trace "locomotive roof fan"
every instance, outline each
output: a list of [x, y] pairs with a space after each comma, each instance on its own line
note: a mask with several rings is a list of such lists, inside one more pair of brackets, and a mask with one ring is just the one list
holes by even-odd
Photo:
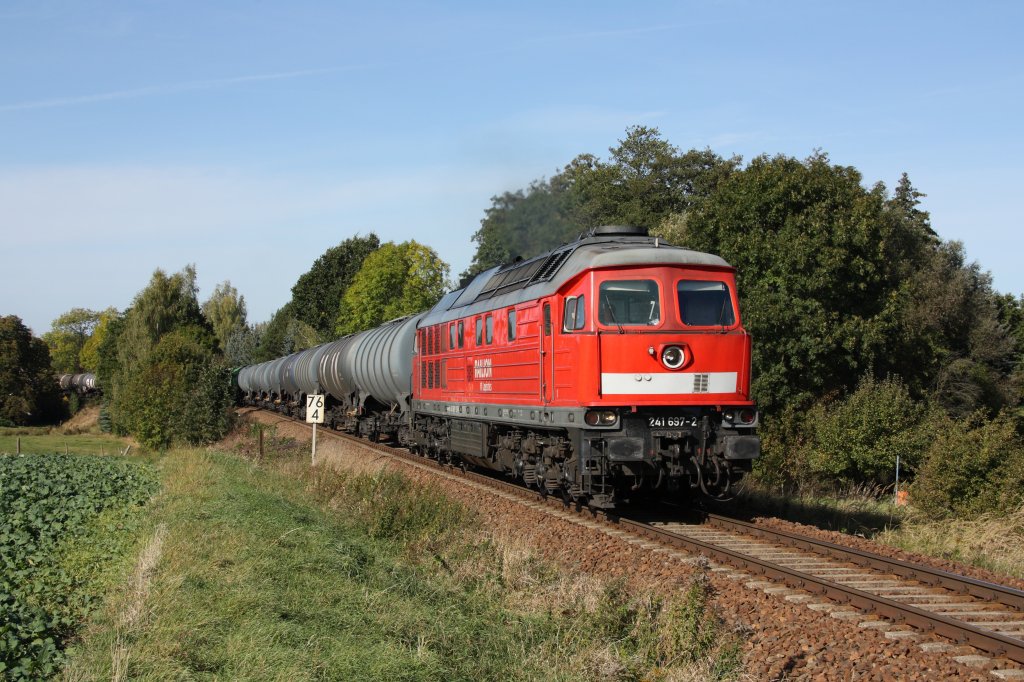
[[591, 237], [608, 236], [636, 236], [645, 237], [649, 235], [647, 227], [623, 225], [605, 225], [593, 228], [587, 236]]

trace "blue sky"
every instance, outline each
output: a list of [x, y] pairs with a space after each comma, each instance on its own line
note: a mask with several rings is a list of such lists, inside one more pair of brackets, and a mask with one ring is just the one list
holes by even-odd
[[1024, 2], [528, 2], [253, 2], [0, 0], [0, 314], [17, 314], [38, 334], [70, 307], [125, 308], [157, 267], [171, 272], [196, 263], [202, 299], [227, 278], [245, 295], [252, 321], [264, 320], [289, 299], [291, 285], [325, 249], [353, 235], [374, 231], [384, 240], [416, 239], [434, 248], [457, 275], [475, 252], [471, 239], [492, 196], [553, 173], [579, 153], [605, 154], [632, 124], [654, 125], [680, 149], [710, 147], [721, 155], [787, 154], [804, 158], [816, 149], [892, 188], [904, 170], [927, 197], [923, 202], [940, 237], [964, 241], [969, 258], [991, 272], [998, 291], [1024, 293], [1020, 261], [1024, 69]]

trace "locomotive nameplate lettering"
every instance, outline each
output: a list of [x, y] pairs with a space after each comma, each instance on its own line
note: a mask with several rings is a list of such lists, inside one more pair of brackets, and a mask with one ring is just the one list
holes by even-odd
[[474, 379], [487, 379], [492, 378], [493, 374], [492, 358], [482, 358], [474, 360]]

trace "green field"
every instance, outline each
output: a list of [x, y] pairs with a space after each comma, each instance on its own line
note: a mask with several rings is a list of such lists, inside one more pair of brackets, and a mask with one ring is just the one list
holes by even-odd
[[125, 439], [106, 434], [90, 433], [64, 434], [61, 429], [53, 427], [35, 427], [31, 428], [0, 428], [0, 454], [15, 454], [18, 450], [19, 439], [21, 453], [42, 454], [61, 453], [103, 455], [119, 454], [129, 445]]
[[143, 462], [124, 458], [54, 454], [46, 455], [0, 455], [0, 676], [8, 680], [34, 680], [49, 677], [60, 670], [66, 644], [75, 634], [81, 622], [101, 605], [128, 561], [134, 559], [135, 543], [144, 519], [140, 509], [158, 487], [154, 470]]

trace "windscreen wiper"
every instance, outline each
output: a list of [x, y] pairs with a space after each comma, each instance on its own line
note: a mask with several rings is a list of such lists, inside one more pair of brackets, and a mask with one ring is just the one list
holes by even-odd
[[602, 298], [602, 303], [609, 314], [613, 322], [617, 327], [619, 334], [625, 334], [623, 326], [619, 323], [612, 307], [606, 298]]

